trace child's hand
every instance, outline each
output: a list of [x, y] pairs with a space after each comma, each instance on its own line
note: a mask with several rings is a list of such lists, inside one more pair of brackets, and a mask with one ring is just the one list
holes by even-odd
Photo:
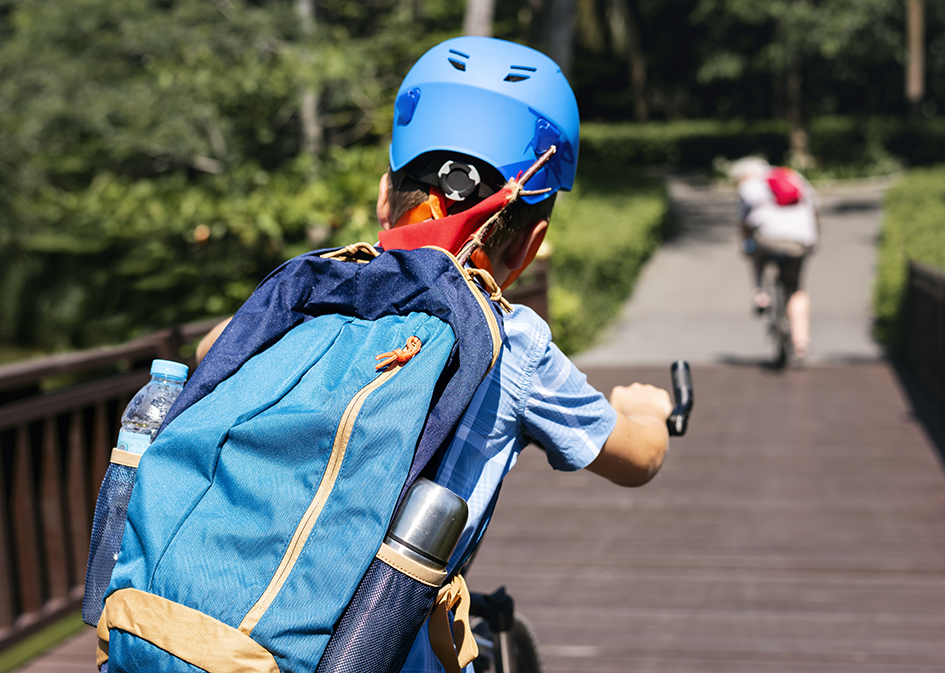
[[673, 405], [669, 393], [665, 390], [649, 384], [634, 383], [629, 386], [618, 386], [613, 389], [610, 398], [611, 405], [619, 412], [627, 416], [643, 413], [654, 415], [664, 421], [672, 413]]

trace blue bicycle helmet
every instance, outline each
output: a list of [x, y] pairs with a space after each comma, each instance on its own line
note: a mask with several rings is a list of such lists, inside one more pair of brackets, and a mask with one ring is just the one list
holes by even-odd
[[426, 52], [409, 71], [397, 93], [390, 157], [391, 170], [399, 170], [421, 155], [437, 151], [455, 152], [479, 159], [497, 169], [505, 179], [513, 178], [526, 169], [552, 144], [558, 148], [551, 161], [528, 182], [528, 189], [552, 188], [550, 193], [524, 197], [525, 202], [538, 203], [559, 189], [570, 190], [574, 181], [578, 157], [579, 119], [576, 99], [560, 68], [550, 58], [528, 47], [497, 39], [481, 37], [461, 37], [446, 41]]

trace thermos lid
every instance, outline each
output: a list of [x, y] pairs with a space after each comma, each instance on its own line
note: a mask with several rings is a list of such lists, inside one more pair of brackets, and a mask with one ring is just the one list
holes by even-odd
[[467, 503], [448, 489], [424, 478], [417, 480], [408, 493], [398, 511], [388, 532], [388, 536], [412, 550], [436, 562], [442, 566], [446, 566], [464, 528], [468, 514]]

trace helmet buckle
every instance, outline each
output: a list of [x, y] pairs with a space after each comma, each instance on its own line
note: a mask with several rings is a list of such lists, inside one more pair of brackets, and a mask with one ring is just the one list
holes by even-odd
[[462, 201], [477, 191], [481, 181], [479, 173], [475, 167], [460, 161], [448, 160], [440, 168], [437, 174], [440, 187], [446, 198], [455, 201]]

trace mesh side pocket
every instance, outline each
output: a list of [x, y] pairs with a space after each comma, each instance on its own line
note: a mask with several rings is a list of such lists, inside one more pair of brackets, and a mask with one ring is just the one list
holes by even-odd
[[421, 583], [401, 573], [375, 557], [337, 626], [316, 669], [316, 673], [396, 673], [400, 671], [419, 631], [430, 612], [439, 589]]
[[128, 505], [136, 479], [136, 468], [112, 463], [109, 466], [99, 491], [93, 521], [82, 611], [83, 621], [92, 626], [97, 626], [103, 607], [103, 598], [110, 582], [111, 576], [118, 557], [125, 524]]

